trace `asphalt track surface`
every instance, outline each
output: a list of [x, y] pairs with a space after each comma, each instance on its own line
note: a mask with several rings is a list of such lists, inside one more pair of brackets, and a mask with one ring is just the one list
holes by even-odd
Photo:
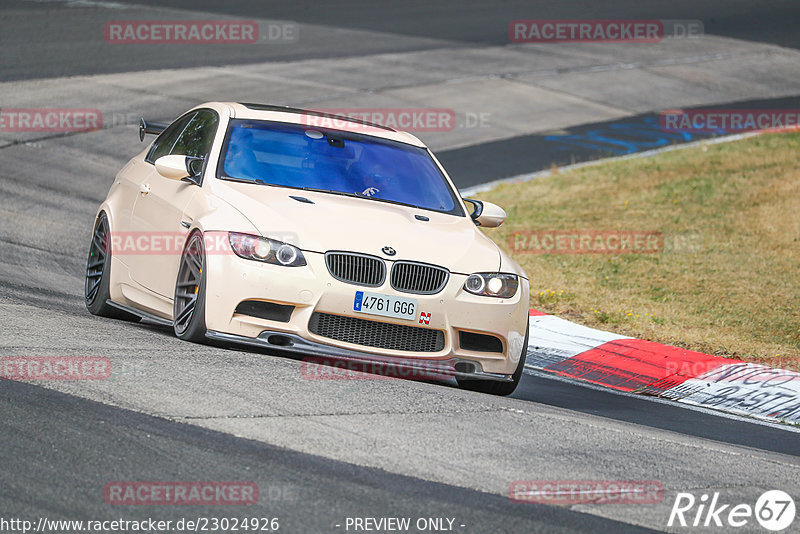
[[[108, 406], [21, 383], [7, 383], [0, 391], [0, 418], [2, 427], [0, 457], [3, 466], [2, 515], [37, 521], [39, 517], [103, 520], [115, 518], [173, 520], [189, 517], [255, 517], [278, 518], [281, 532], [343, 532], [347, 517], [373, 517], [391, 511], [391, 517], [459, 518], [453, 530], [468, 532], [519, 532], [523, 531], [588, 532], [622, 528], [631, 532], [653, 532], [590, 515], [571, 512], [563, 508], [530, 503], [518, 504], [505, 497], [449, 486], [280, 449], [269, 445]], [[259, 487], [259, 503], [247, 506], [218, 507], [191, 507], [190, 514], [185, 507], [143, 507], [132, 512], [107, 505], [102, 492], [107, 481], [138, 480], [163, 480], [166, 473], [172, 480], [209, 480], [256, 481]], [[54, 466], [60, 470], [57, 479], [52, 476]]]
[[[558, 532], [637, 531], [636, 523], [662, 530], [670, 503], [655, 509], [558, 507], [511, 503], [502, 490], [514, 479], [650, 478], [664, 480], [669, 500], [680, 489], [721, 488], [744, 499], [774, 486], [791, 492], [800, 477], [800, 441], [795, 432], [527, 375], [512, 399], [488, 398], [443, 385], [400, 381], [363, 381], [351, 384], [300, 381], [297, 360], [267, 353], [199, 347], [178, 342], [160, 327], [89, 318], [81, 300], [83, 263], [93, 215], [109, 184], [108, 175], [123, 162], [113, 145], [99, 145], [95, 161], [75, 158], [70, 136], [41, 146], [15, 145], [0, 150], [0, 212], [3, 216], [0, 341], [4, 355], [108, 355], [121, 373], [107, 384], [28, 384], [0, 381], [0, 516], [82, 519], [248, 515], [280, 517], [284, 532], [335, 532], [345, 517], [456, 517], [464, 532]], [[412, 35], [416, 47], [505, 42], [509, 18], [542, 18], [703, 18], [707, 32], [798, 47], [796, 5], [785, 1], [758, 7], [760, 17], [753, 19], [751, 2], [677, 3], [619, 3], [596, 12], [525, 3], [377, 4], [259, 3], [257, 8], [245, 3], [159, 2], [160, 7], [298, 21], [305, 24]], [[54, 20], [72, 20], [70, 8], [58, 3], [13, 1], [1, 5], [25, 11], [2, 35], [2, 80], [199, 65], [209, 61], [224, 64], [393, 51], [391, 41], [360, 41], [352, 34], [334, 47], [323, 34], [298, 48], [269, 52], [220, 48], [200, 57], [188, 49], [158, 55], [123, 49], [107, 56], [92, 55], [92, 45], [81, 38], [80, 24], [52, 26]], [[103, 501], [102, 486], [113, 480], [255, 480], [264, 497], [248, 510], [111, 507]], [[487, 167], [474, 176], [508, 176], [508, 169]], [[99, 6], [88, 22], [108, 20], [107, 8]], [[569, 132], [579, 134], [604, 125], [588, 125]], [[65, 34], [75, 39], [74, 46], [62, 47]], [[521, 172], [536, 170], [527, 161]]]
[[[170, 68], [248, 63], [301, 58], [326, 58], [378, 52], [433, 48], [446, 43], [454, 47], [471, 44], [507, 45], [509, 21], [517, 19], [695, 19], [703, 21], [705, 33], [800, 48], [800, 36], [796, 29], [798, 5], [791, 0], [761, 3], [744, 0], [717, 0], [702, 2], [691, 0], [624, 1], [594, 3], [515, 0], [496, 2], [450, 0], [438, 2], [415, 0], [395, 3], [354, 0], [339, 2], [319, 2], [315, 0], [250, 2], [245, 0], [219, 2], [212, 0], [158, 0], [101, 2], [85, 2], [85, 6], [99, 6], [92, 13], [76, 16], [68, 1], [3, 0], [2, 4], [5, 9], [22, 9], [26, 13], [5, 25], [0, 40], [4, 50], [0, 65], [4, 80]], [[292, 21], [305, 25], [299, 46], [273, 47], [220, 45], [203, 47], [202, 52], [190, 45], [165, 50], [154, 45], [120, 46], [109, 50], [95, 34], [110, 19], [163, 19], [140, 6], [208, 14], [229, 17]], [[406, 45], [387, 38], [387, 34], [418, 38], [414, 44]], [[361, 33], [342, 35], [334, 29], [348, 29]], [[120, 5], [131, 7], [127, 10], [103, 8]]]

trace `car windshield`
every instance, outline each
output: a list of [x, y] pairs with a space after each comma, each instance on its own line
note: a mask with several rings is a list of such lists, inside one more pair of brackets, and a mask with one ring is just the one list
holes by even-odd
[[464, 215], [454, 193], [427, 150], [410, 145], [359, 134], [279, 122], [237, 119], [231, 121], [221, 155], [218, 177], [222, 179], [251, 182], [259, 184], [320, 191], [406, 205], [429, 210], [457, 215]]

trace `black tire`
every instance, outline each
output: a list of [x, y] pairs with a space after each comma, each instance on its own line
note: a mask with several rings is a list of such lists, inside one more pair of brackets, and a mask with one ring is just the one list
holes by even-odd
[[205, 267], [206, 267], [204, 242], [201, 232], [194, 232], [188, 238], [182, 255], [175, 287], [173, 313], [173, 328], [176, 336], [180, 339], [198, 343], [206, 342], [205, 308], [206, 276]]
[[529, 325], [524, 339], [522, 353], [516, 369], [512, 376], [512, 382], [503, 382], [488, 380], [480, 380], [456, 378], [460, 388], [472, 391], [501, 396], [507, 396], [512, 394], [516, 389], [521, 379], [526, 359], [529, 337]]
[[133, 321], [140, 321], [139, 317], [109, 305], [110, 296], [109, 283], [112, 251], [109, 236], [110, 228], [106, 214], [101, 212], [95, 223], [88, 255], [85, 279], [85, 303], [89, 312], [97, 316]]

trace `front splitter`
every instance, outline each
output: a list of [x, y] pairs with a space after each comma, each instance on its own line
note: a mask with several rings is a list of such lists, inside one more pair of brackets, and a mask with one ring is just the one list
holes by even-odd
[[[351, 350], [312, 342], [294, 334], [271, 331], [263, 331], [255, 338], [214, 331], [207, 331], [206, 338], [219, 342], [244, 345], [312, 356], [334, 358], [338, 360], [381, 365], [421, 373], [431, 379], [453, 378], [510, 382], [514, 379], [509, 375], [484, 372], [479, 362], [456, 358], [444, 360], [431, 360], [419, 361], [374, 355], [369, 353]], [[456, 366], [460, 363], [470, 367], [470, 371], [457, 370]]]

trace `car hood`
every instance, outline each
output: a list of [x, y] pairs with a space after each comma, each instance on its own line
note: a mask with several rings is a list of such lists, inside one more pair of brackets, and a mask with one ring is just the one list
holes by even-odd
[[[263, 236], [290, 243], [305, 251], [322, 253], [334, 250], [358, 252], [394, 260], [412, 260], [443, 266], [453, 272], [466, 274], [482, 271], [497, 271], [500, 267], [500, 253], [498, 247], [475, 226], [469, 217], [461, 217], [372, 200], [308, 191], [261, 185], [216, 181], [213, 193], [243, 214]], [[381, 251], [385, 246], [396, 250], [396, 255], [388, 256]]]

